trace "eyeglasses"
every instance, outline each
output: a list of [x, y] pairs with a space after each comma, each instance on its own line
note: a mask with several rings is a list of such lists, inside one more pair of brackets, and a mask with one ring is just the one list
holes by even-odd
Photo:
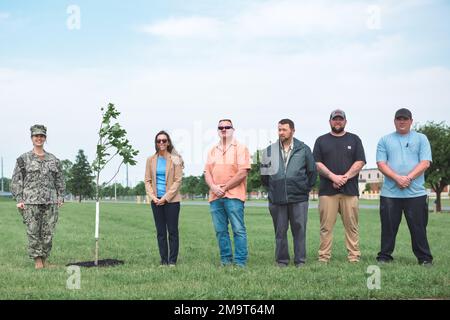
[[156, 140], [157, 144], [159, 144], [163, 143], [164, 144], [168, 142], [168, 140], [166, 139], [158, 139]]
[[234, 128], [231, 126], [219, 126], [218, 129], [219, 130], [221, 131], [225, 129], [225, 130], [229, 130]]

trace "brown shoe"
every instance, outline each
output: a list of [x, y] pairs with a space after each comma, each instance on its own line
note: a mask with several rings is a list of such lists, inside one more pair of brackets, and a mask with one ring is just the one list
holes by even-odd
[[37, 270], [42, 269], [44, 268], [44, 264], [41, 257], [38, 257], [34, 259], [35, 261], [35, 269]]

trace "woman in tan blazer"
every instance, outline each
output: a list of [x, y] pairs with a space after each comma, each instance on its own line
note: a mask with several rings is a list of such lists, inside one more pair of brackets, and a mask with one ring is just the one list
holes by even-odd
[[181, 197], [180, 192], [184, 166], [182, 158], [176, 151], [168, 133], [164, 131], [160, 131], [155, 138], [155, 145], [156, 153], [147, 159], [146, 166], [145, 181], [146, 191], [151, 200], [151, 205], [157, 231], [157, 239], [161, 260], [160, 265], [176, 266], [179, 248], [179, 239], [178, 224], [179, 218]]

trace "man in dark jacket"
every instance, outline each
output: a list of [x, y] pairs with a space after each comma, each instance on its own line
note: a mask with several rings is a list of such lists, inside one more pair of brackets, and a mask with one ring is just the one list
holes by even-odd
[[283, 119], [278, 124], [279, 140], [264, 150], [261, 163], [261, 175], [262, 183], [268, 190], [269, 208], [273, 221], [275, 230], [276, 246], [275, 258], [279, 267], [286, 267], [290, 260], [288, 247], [287, 232], [290, 222], [294, 246], [294, 262], [297, 268], [306, 263], [306, 230], [309, 193], [315, 183], [317, 175], [315, 163], [311, 150], [306, 144], [294, 138], [295, 128], [293, 121], [288, 119]]

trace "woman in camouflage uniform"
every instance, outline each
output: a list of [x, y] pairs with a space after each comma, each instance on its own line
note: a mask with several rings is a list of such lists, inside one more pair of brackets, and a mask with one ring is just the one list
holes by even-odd
[[13, 195], [17, 202], [17, 207], [23, 217], [23, 221], [27, 228], [28, 244], [28, 251], [31, 258], [35, 260], [35, 269], [41, 269], [49, 266], [46, 262], [52, 247], [52, 240], [54, 231], [58, 218], [58, 208], [62, 206], [64, 199], [64, 192], [65, 188], [62, 170], [60, 162], [55, 156], [45, 151], [43, 146], [46, 140], [47, 130], [45, 126], [41, 125], [35, 125], [31, 127], [31, 138], [33, 145], [33, 150], [20, 156], [17, 160], [11, 183], [11, 190]]

